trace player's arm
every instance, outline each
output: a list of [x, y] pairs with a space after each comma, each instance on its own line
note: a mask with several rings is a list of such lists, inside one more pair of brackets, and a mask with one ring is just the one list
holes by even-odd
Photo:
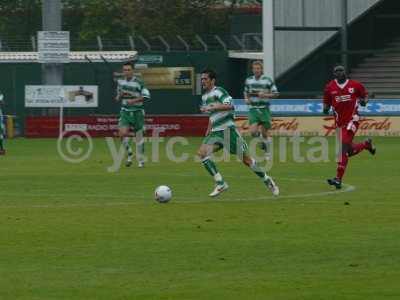
[[246, 104], [250, 104], [251, 100], [250, 102], [249, 96], [250, 98], [249, 92], [250, 94], [250, 89], [246, 78], [243, 94], [244, 94], [244, 99]]
[[325, 114], [329, 114], [329, 112], [331, 107], [332, 106], [324, 102], [323, 105], [323, 113]]
[[231, 104], [213, 103], [210, 104], [205, 106], [200, 107], [200, 111], [204, 113], [219, 111], [227, 111], [235, 109], [233, 108], [235, 107]]
[[131, 105], [136, 104], [140, 104], [144, 102], [144, 97], [142, 96], [138, 97], [129, 99], [126, 100], [127, 104]]
[[232, 103], [232, 97], [227, 94], [223, 95], [222, 95], [220, 99], [221, 103], [212, 103], [206, 106], [204, 106], [202, 111], [205, 112], [227, 111], [229, 111], [234, 110], [234, 106]]
[[361, 106], [365, 107], [369, 101], [369, 98], [367, 94], [364, 98], [359, 98], [359, 102]]
[[142, 87], [140, 92], [140, 96], [133, 98], [127, 100], [127, 103], [131, 105], [134, 104], [141, 104], [146, 101], [151, 99], [149, 98], [151, 98], [149, 90], [143, 85], [143, 82], [141, 82]]
[[209, 121], [207, 129], [205, 135], [207, 136], [209, 133], [211, 129], [211, 121]]
[[277, 98], [279, 96], [279, 92], [267, 92], [269, 93], [264, 92], [260, 92], [258, 95], [258, 97], [263, 98]]
[[323, 113], [328, 115], [331, 107], [331, 97], [330, 95], [328, 86], [326, 86], [324, 91], [323, 102]]
[[250, 104], [250, 100], [248, 95], [245, 91], [244, 95], [244, 99], [246, 104]]
[[122, 95], [122, 91], [120, 85], [118, 84], [117, 90], [117, 94], [115, 98], [116, 103], [117, 102], [121, 101]]
[[359, 87], [358, 91], [359, 95], [359, 102], [361, 106], [365, 107], [369, 101], [368, 93], [364, 86], [360, 83], [359, 82]]
[[216, 104], [214, 103], [209, 105], [209, 111], [229, 111], [234, 109], [234, 106], [231, 104], [226, 104], [220, 103]]
[[273, 98], [277, 98], [279, 95], [278, 89], [277, 88], [275, 84], [273, 83], [271, 86], [270, 91], [268, 92], [263, 92], [265, 91], [259, 92], [258, 96], [261, 98], [269, 98], [269, 99]]

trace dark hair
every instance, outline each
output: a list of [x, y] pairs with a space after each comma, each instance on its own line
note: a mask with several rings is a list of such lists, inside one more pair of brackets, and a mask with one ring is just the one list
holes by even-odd
[[213, 79], [216, 80], [216, 72], [213, 70], [208, 68], [204, 70], [203, 69], [202, 74], [207, 74], [210, 79], [213, 80]]
[[125, 66], [129, 66], [133, 68], [131, 69], [135, 68], [133, 66], [133, 63], [129, 61], [127, 62], [126, 62], [122, 65]]
[[333, 68], [334, 73], [336, 70], [337, 69], [343, 69], [345, 72], [345, 67], [341, 64], [340, 63], [336, 63]]

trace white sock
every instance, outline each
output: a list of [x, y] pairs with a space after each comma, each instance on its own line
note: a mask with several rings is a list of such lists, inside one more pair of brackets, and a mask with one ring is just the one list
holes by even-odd
[[217, 182], [222, 182], [223, 180], [222, 175], [219, 173], [218, 173], [214, 175], [214, 180]]
[[268, 145], [272, 144], [272, 137], [262, 137], [263, 144], [264, 142], [267, 146]]
[[141, 140], [136, 142], [136, 151], [137, 159], [139, 163], [143, 163], [144, 161], [144, 155], [143, 151], [144, 143], [144, 139], [142, 138]]
[[270, 178], [266, 173], [263, 179], [264, 183], [265, 182], [267, 181], [270, 180]]
[[130, 138], [128, 137], [124, 137], [122, 142], [125, 147], [127, 151], [131, 153], [132, 151], [129, 141]]
[[262, 141], [266, 147], [266, 153], [271, 154], [272, 150], [272, 143], [273, 141], [271, 137], [262, 137]]

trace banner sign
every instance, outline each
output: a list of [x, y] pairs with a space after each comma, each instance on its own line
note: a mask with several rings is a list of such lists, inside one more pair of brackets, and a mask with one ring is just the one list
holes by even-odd
[[155, 68], [141, 69], [137, 71], [142, 77], [147, 88], [151, 90], [152, 89], [193, 89], [194, 83], [194, 69], [190, 67], [177, 67], [173, 68]]
[[[296, 135], [305, 136], [327, 136], [334, 135], [336, 131], [334, 123], [334, 118], [331, 116], [327, 116], [323, 117], [273, 117], [271, 134], [277, 136], [292, 136]], [[360, 120], [360, 126], [357, 135], [362, 136], [400, 136], [400, 117], [386, 116], [388, 117], [362, 117]], [[247, 118], [243, 117], [236, 118], [236, 124], [242, 134], [248, 134], [249, 126]]]
[[[135, 75], [143, 80], [146, 87], [150, 90], [163, 89], [167, 90], [171, 90], [194, 89], [194, 68], [190, 67], [158, 67], [156, 68], [145, 68], [135, 69]], [[119, 72], [114, 72], [114, 81], [123, 77], [123, 73]]]
[[[270, 109], [273, 115], [292, 116], [290, 115], [299, 116], [304, 116], [321, 115], [323, 110], [322, 99], [311, 100], [309, 99], [272, 99], [271, 102]], [[371, 99], [366, 107], [359, 106], [359, 111], [361, 115], [371, 115], [400, 116], [400, 99], [393, 100], [381, 99]], [[248, 106], [243, 99], [234, 99], [235, 111], [237, 115], [247, 115], [249, 110]]]
[[[208, 123], [208, 117], [196, 115], [156, 115], [150, 115], [145, 117], [145, 122], [147, 130], [146, 135], [151, 136], [155, 129], [162, 136], [204, 136]], [[273, 118], [271, 134], [277, 136], [292, 136], [296, 135], [307, 136], [330, 136], [335, 134], [334, 119], [330, 116], [324, 117], [277, 117]], [[118, 132], [118, 116], [90, 116], [88, 117], [66, 117], [64, 121], [64, 131], [68, 134], [84, 131], [93, 137], [98, 137], [117, 136]], [[363, 117], [360, 121], [360, 125], [357, 135], [362, 136], [393, 136], [400, 137], [400, 117], [387, 116], [389, 117]], [[25, 131], [26, 137], [58, 137], [59, 131], [59, 121], [58, 117], [27, 117], [26, 122]], [[242, 134], [247, 135], [249, 127], [247, 118], [240, 117], [235, 120], [239, 130]]]
[[136, 63], [143, 64], [162, 64], [163, 62], [163, 56], [161, 55], [139, 55]]
[[[181, 116], [177, 115], [173, 116], [155, 116], [149, 115], [145, 117], [146, 136], [152, 136], [153, 132], [156, 130], [160, 136], [204, 136], [208, 123], [208, 116]], [[83, 131], [88, 133], [92, 137], [112, 137], [118, 135], [118, 116], [89, 116], [87, 117], [65, 117], [63, 125], [67, 136], [74, 133]], [[58, 117], [26, 117], [25, 133], [26, 137], [58, 137], [59, 131], [59, 121]]]
[[69, 63], [70, 43], [70, 35], [68, 31], [38, 31], [38, 63]]
[[41, 108], [45, 107], [49, 108], [51, 107], [56, 108], [60, 107], [73, 108], [92, 108], [98, 106], [98, 86], [68, 86], [46, 85], [30, 85], [25, 87], [25, 107], [34, 107]]

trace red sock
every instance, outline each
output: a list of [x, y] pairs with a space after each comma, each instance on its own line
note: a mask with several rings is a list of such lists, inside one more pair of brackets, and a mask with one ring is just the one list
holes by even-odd
[[358, 154], [364, 150], [368, 148], [368, 144], [365, 142], [357, 144], [352, 144], [352, 152], [351, 156], [357, 155]]
[[348, 162], [348, 157], [347, 153], [343, 153], [340, 158], [340, 161], [338, 162], [337, 169], [337, 173], [336, 178], [341, 181], [344, 175]]

